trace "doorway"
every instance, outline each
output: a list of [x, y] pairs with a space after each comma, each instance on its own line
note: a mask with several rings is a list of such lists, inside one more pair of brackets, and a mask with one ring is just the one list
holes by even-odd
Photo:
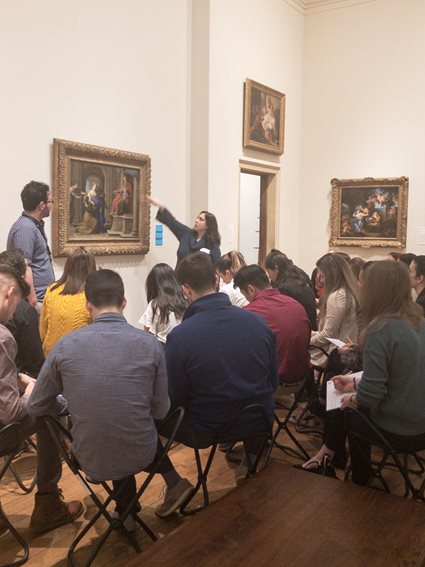
[[240, 161], [240, 170], [239, 211], [239, 250], [244, 256], [247, 264], [257, 263], [263, 267], [266, 255], [271, 249], [276, 247], [278, 239], [277, 231], [279, 172], [279, 167], [267, 166], [250, 162]]

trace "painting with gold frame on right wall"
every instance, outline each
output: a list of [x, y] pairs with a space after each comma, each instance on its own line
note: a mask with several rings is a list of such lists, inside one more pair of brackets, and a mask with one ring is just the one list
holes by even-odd
[[368, 178], [360, 179], [331, 179], [332, 199], [330, 222], [331, 228], [330, 246], [357, 246], [365, 248], [376, 247], [386, 247], [405, 248], [406, 243], [407, 221], [408, 177], [390, 178]]

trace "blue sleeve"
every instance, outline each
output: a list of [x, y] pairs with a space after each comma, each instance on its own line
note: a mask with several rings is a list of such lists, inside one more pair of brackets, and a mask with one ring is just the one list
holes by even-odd
[[191, 229], [182, 223], [176, 220], [170, 212], [166, 208], [162, 211], [158, 210], [156, 218], [171, 230], [178, 240], [180, 241], [185, 234], [192, 231]]
[[168, 336], [165, 350], [168, 379], [168, 391], [171, 402], [171, 407], [175, 408], [180, 406], [186, 408], [188, 404], [190, 388], [189, 378], [186, 373], [181, 345], [179, 345], [179, 341], [174, 332], [171, 332]]
[[215, 267], [216, 267], [221, 257], [221, 253], [220, 248], [218, 245], [213, 245], [210, 251], [212, 262], [214, 266]]
[[11, 236], [8, 242], [8, 249], [21, 249], [30, 266], [31, 266], [35, 249], [35, 244], [34, 229], [39, 230], [34, 226], [22, 224]]

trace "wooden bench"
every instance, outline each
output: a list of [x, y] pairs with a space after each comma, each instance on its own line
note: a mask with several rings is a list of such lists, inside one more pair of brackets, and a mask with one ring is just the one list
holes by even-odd
[[425, 505], [409, 500], [298, 470], [280, 463], [272, 462], [269, 467], [182, 525], [177, 531], [155, 544], [128, 564], [132, 567], [210, 567], [250, 566], [287, 567], [375, 567], [416, 566], [425, 565]]

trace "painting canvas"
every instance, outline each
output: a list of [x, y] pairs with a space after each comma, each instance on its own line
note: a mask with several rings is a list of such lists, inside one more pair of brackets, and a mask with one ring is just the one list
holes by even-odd
[[53, 254], [57, 256], [67, 255], [79, 246], [85, 246], [97, 254], [145, 254], [149, 248], [149, 209], [147, 198], [150, 193], [150, 156], [125, 151], [54, 139], [55, 177], [53, 191], [54, 208], [52, 212], [53, 228]]
[[404, 248], [406, 240], [408, 178], [403, 177], [399, 178], [371, 178], [344, 180], [335, 179], [331, 180], [332, 188], [331, 231], [330, 246], [359, 246], [363, 247], [384, 246]]
[[256, 149], [276, 154], [283, 154], [284, 148], [285, 94], [249, 79], [246, 79], [245, 87], [244, 116], [244, 147]]

